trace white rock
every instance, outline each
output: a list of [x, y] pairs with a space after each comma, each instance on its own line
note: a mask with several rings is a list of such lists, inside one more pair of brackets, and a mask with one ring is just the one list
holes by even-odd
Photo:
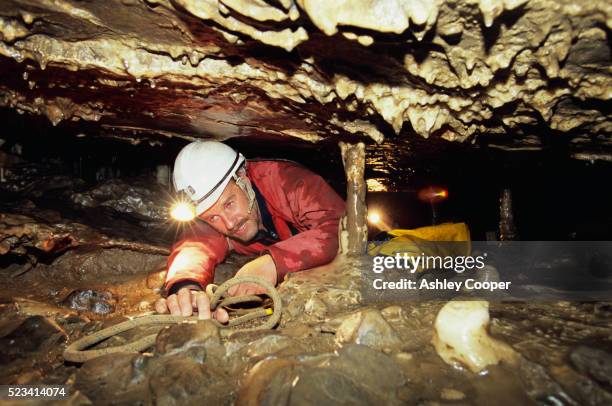
[[515, 358], [515, 353], [508, 345], [489, 336], [487, 330], [489, 322], [488, 301], [451, 301], [440, 310], [435, 321], [435, 330], [432, 342], [439, 356], [448, 364], [456, 366], [464, 366], [476, 373], [482, 372], [487, 366], [497, 364], [502, 360], [511, 361]]

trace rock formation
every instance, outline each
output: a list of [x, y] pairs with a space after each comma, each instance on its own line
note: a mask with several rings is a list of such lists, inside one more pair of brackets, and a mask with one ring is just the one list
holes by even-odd
[[487, 331], [489, 320], [489, 303], [485, 301], [450, 301], [440, 311], [436, 318], [433, 343], [438, 354], [448, 364], [467, 367], [473, 372], [478, 373], [490, 365], [494, 365], [503, 360], [512, 361], [515, 356], [511, 348], [504, 343], [490, 337]]
[[608, 101], [612, 94], [609, 35], [612, 24], [612, 6], [606, 0], [434, 0], [327, 1], [319, 0], [157, 0], [57, 1], [5, 0], [0, 5], [0, 106], [47, 116], [52, 123], [83, 120], [95, 122], [101, 134], [135, 140], [166, 136], [227, 138], [248, 135], [319, 141], [332, 138], [398, 142], [418, 136], [476, 143], [508, 149], [536, 149], [562, 143], [576, 159], [610, 159], [611, 127]]

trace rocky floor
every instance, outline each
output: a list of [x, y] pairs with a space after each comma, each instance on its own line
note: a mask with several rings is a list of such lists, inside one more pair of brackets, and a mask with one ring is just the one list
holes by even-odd
[[[365, 303], [360, 293], [362, 260], [339, 258], [327, 266], [290, 275], [279, 287], [285, 305], [280, 325], [274, 330], [235, 333], [223, 338], [209, 321], [163, 327], [154, 346], [142, 354], [111, 354], [80, 364], [65, 362], [61, 355], [68, 344], [84, 336], [138, 314], [150, 313], [162, 283], [168, 245], [152, 242], [138, 234], [111, 235], [112, 221], [105, 228], [78, 223], [58, 211], [42, 209], [31, 202], [4, 206], [0, 215], [0, 380], [0, 384], [69, 384], [72, 396], [61, 404], [236, 404], [241, 405], [370, 404], [492, 404], [572, 404], [601, 405], [612, 404], [612, 304], [563, 302], [543, 304], [490, 303], [490, 335], [509, 346], [516, 357], [475, 373], [464, 367], [445, 363], [432, 344], [435, 320], [444, 302]], [[99, 346], [116, 346], [149, 334], [151, 329], [142, 327], [115, 336]], [[233, 256], [217, 270], [217, 283], [229, 278], [246, 259]]]
[[[80, 365], [64, 362], [61, 355], [67, 344], [85, 335], [126, 319], [126, 315], [150, 311], [162, 280], [161, 255], [118, 250], [104, 253], [64, 254], [49, 265], [38, 265], [21, 275], [14, 276], [16, 266], [1, 269], [2, 287], [0, 334], [1, 384], [64, 383], [73, 389], [69, 404], [182, 404], [189, 403], [222, 404], [437, 404], [441, 403], [488, 404], [493, 397], [501, 404], [610, 404], [612, 306], [604, 303], [562, 303], [533, 305], [491, 304], [491, 335], [509, 344], [519, 355], [517, 363], [492, 366], [480, 374], [445, 364], [431, 344], [434, 318], [444, 303], [394, 303], [365, 306], [360, 303], [358, 265], [341, 260], [322, 268], [293, 275], [279, 287], [286, 307], [280, 326], [275, 330], [233, 334], [221, 340], [217, 328], [207, 322], [168, 326], [161, 331], [154, 347], [144, 354], [110, 354]], [[120, 345], [151, 332], [143, 327], [114, 337], [101, 345]], [[67, 264], [83, 264], [92, 261], [91, 275], [76, 276]], [[227, 276], [238, 264], [229, 264], [219, 273]], [[122, 267], [131, 265], [132, 273], [112, 273]]]

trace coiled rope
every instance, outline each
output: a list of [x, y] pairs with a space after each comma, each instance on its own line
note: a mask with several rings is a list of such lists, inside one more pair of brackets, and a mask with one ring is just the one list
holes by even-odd
[[[260, 297], [255, 295], [223, 298], [228, 290], [233, 286], [244, 283], [251, 283], [259, 285], [266, 289], [266, 294], [272, 299], [273, 309], [267, 308], [261, 308], [231, 319], [227, 324], [222, 324], [215, 320], [211, 320], [219, 327], [222, 335], [226, 335], [240, 331], [249, 331], [273, 328], [280, 320], [282, 309], [282, 301], [278, 292], [272, 284], [260, 278], [246, 276], [242, 277], [236, 277], [227, 281], [213, 290], [210, 284], [205, 293], [209, 296], [211, 310], [215, 310], [219, 306], [223, 307], [239, 303], [261, 301]], [[103, 340], [139, 326], [150, 325], [164, 325], [176, 323], [193, 322], [199, 320], [197, 316], [188, 316], [160, 315], [148, 315], [125, 321], [99, 331], [75, 341], [66, 348], [63, 354], [64, 360], [74, 362], [81, 363], [106, 354], [120, 352], [130, 353], [139, 352], [152, 346], [155, 342], [157, 333], [142, 338], [124, 345], [99, 349], [89, 350], [84, 349]], [[258, 318], [270, 316], [265, 322], [260, 325], [250, 328], [226, 330], [233, 327]]]

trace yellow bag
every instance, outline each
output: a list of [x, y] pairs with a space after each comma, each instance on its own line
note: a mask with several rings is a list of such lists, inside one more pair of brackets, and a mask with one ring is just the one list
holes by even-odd
[[[471, 252], [471, 243], [469, 229], [465, 223], [445, 223], [445, 224], [423, 227], [415, 229], [398, 229], [389, 231], [387, 234], [391, 239], [381, 243], [370, 243], [368, 246], [368, 254], [372, 256], [384, 255], [385, 256], [393, 256], [406, 253], [410, 256], [418, 256], [422, 255], [431, 256], [468, 256]], [[439, 242], [451, 242], [447, 244], [442, 244]]]
[[428, 226], [413, 229], [398, 229], [389, 231], [388, 234], [395, 237], [412, 236], [425, 240], [436, 241], [470, 241], [470, 235], [468, 227], [465, 223], [446, 223], [438, 225]]

